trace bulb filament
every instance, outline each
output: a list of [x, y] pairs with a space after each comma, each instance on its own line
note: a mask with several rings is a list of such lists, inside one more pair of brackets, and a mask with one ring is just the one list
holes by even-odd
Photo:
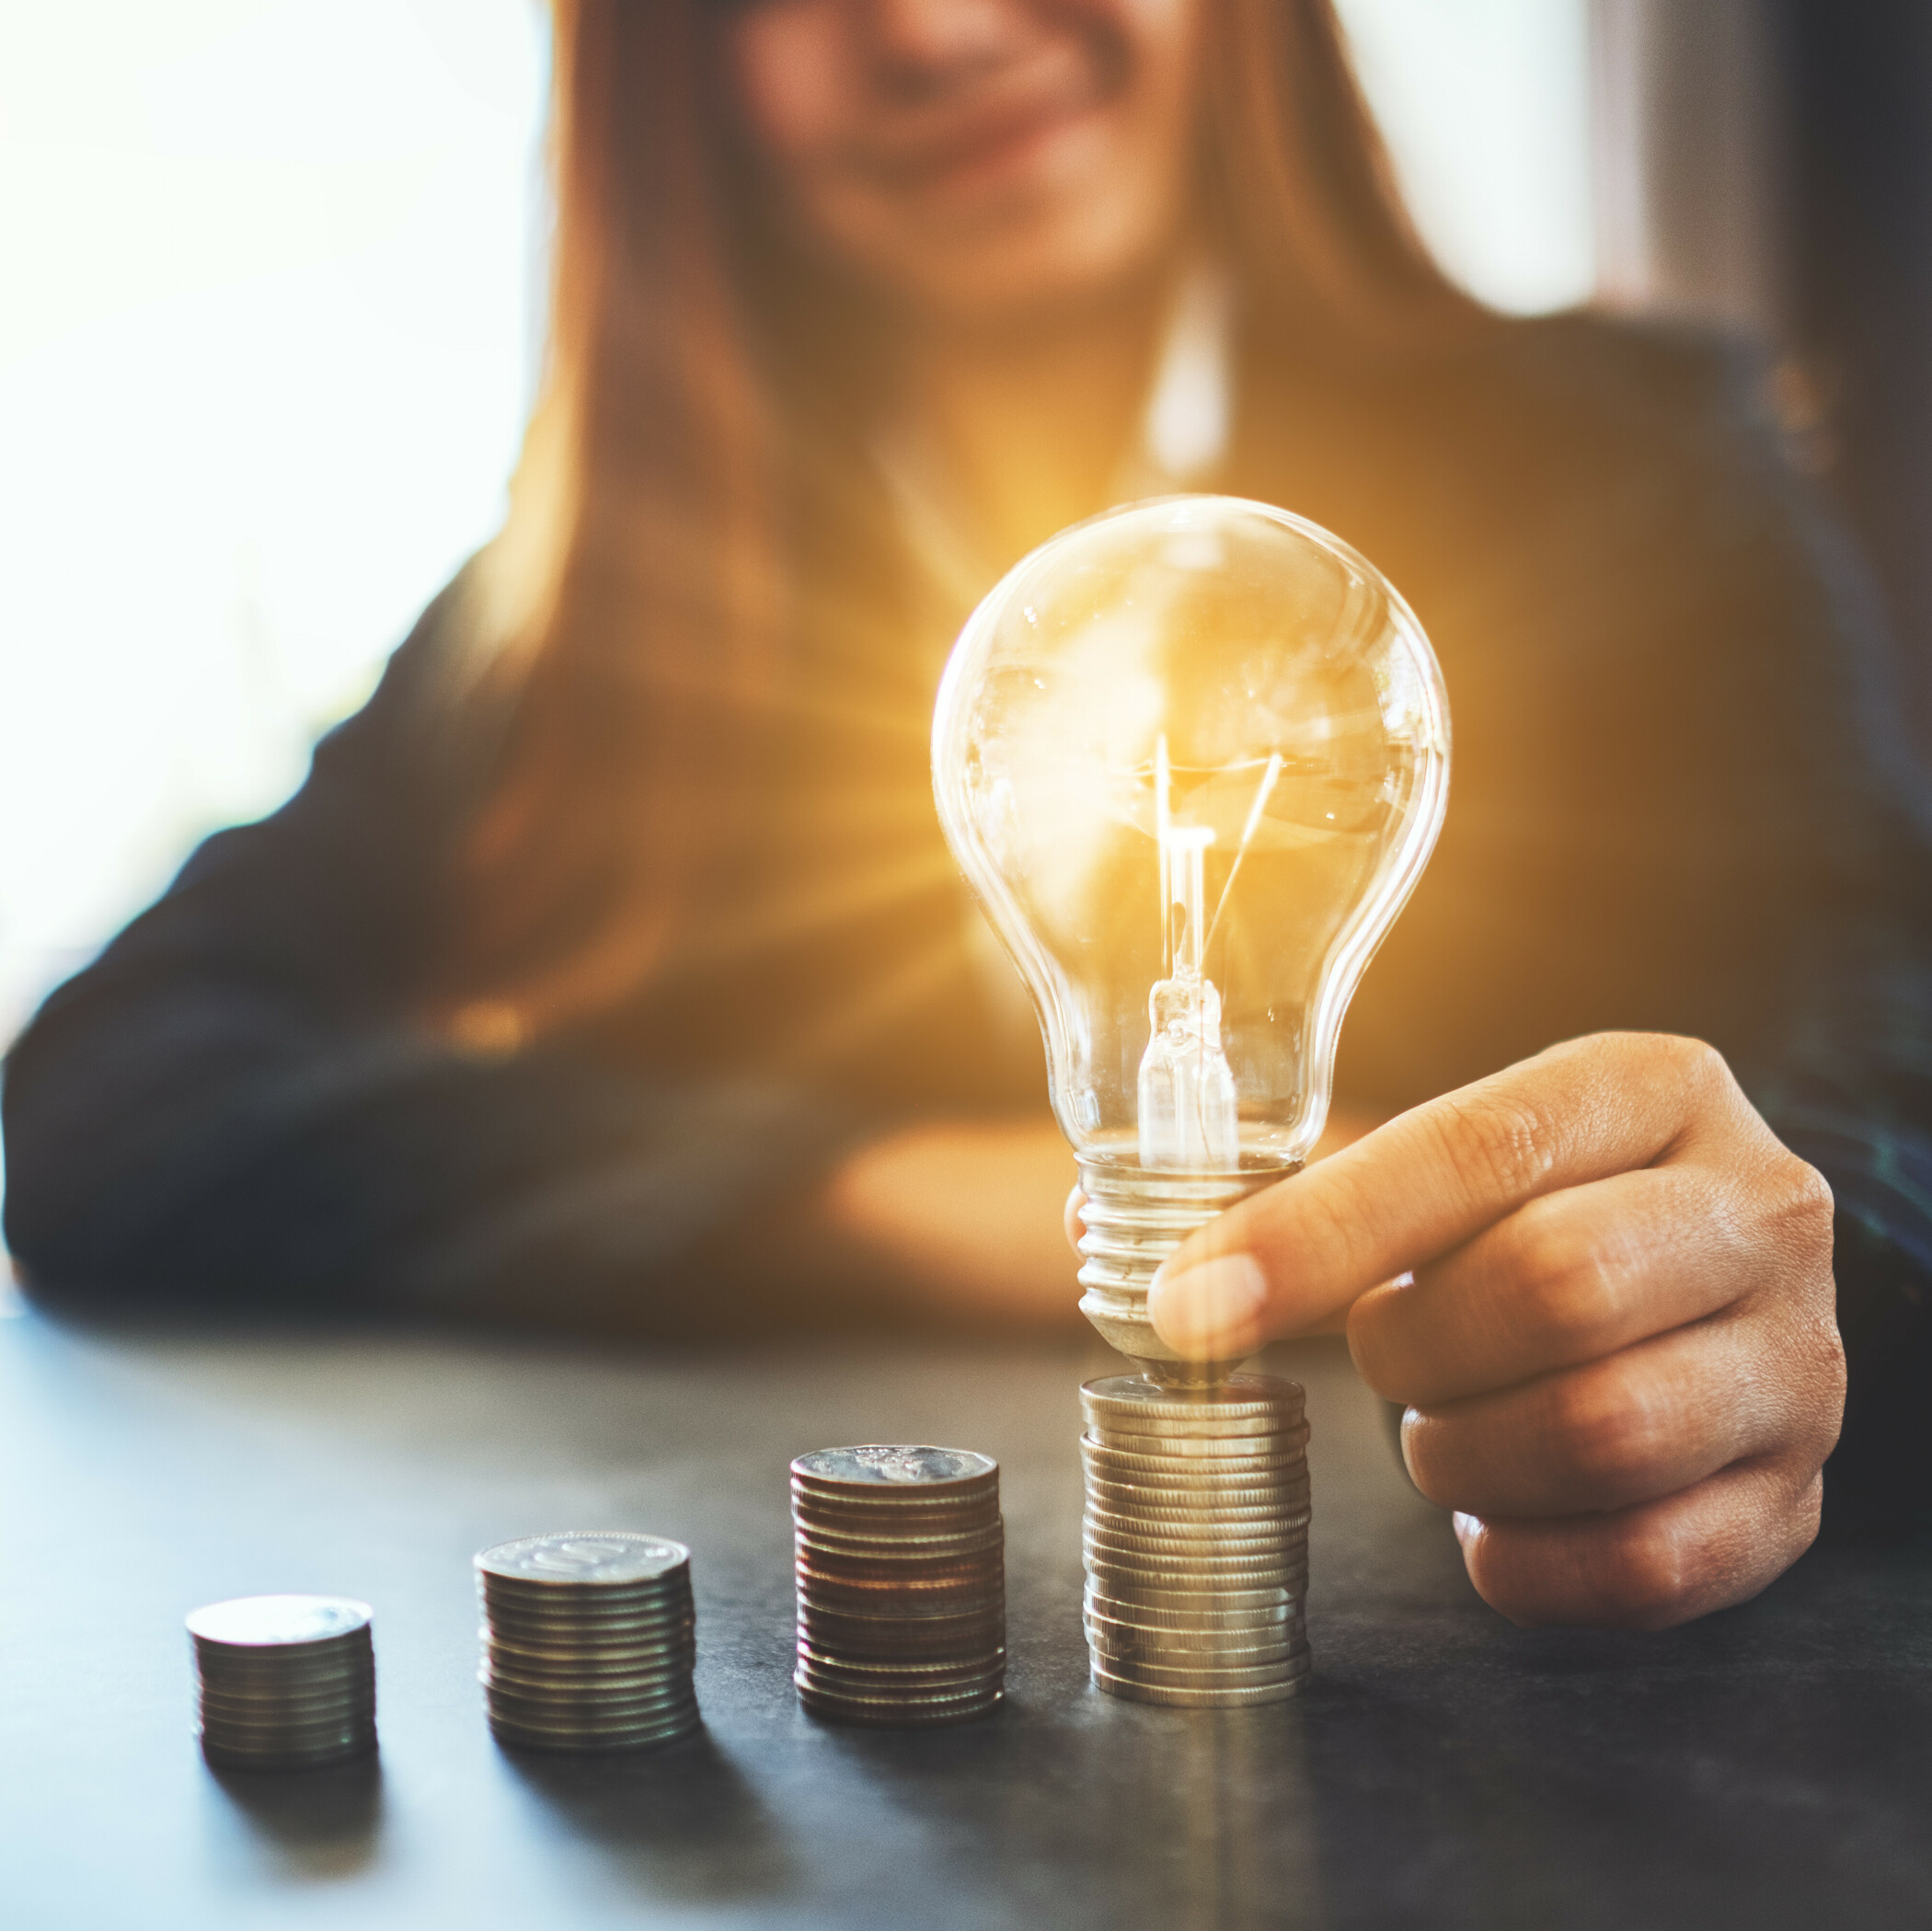
[[[1140, 1163], [1144, 1169], [1232, 1171], [1238, 1167], [1239, 1144], [1233, 1074], [1221, 1046], [1221, 994], [1203, 972], [1204, 854], [1215, 838], [1212, 827], [1173, 825], [1170, 821], [1161, 825], [1162, 884], [1168, 896], [1164, 922], [1171, 971], [1152, 987], [1149, 996], [1150, 1040], [1138, 1073]], [[1165, 741], [1156, 758], [1158, 810], [1166, 801]]]

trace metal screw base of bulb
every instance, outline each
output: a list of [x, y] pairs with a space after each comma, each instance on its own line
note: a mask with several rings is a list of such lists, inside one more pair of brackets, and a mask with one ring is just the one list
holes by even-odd
[[1086, 1259], [1077, 1276], [1085, 1291], [1080, 1308], [1102, 1337], [1153, 1381], [1173, 1386], [1207, 1387], [1224, 1382], [1239, 1362], [1198, 1362], [1180, 1359], [1157, 1335], [1147, 1314], [1147, 1295], [1154, 1275], [1170, 1253], [1203, 1224], [1248, 1195], [1298, 1169], [1290, 1167], [1232, 1174], [1167, 1172], [1085, 1161], [1079, 1164], [1087, 1233], [1079, 1244]]

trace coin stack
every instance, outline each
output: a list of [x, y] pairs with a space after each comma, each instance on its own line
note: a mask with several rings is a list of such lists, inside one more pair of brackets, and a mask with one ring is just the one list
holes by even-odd
[[488, 1548], [474, 1558], [483, 1611], [481, 1680], [492, 1730], [501, 1742], [568, 1753], [613, 1751], [660, 1743], [685, 1734], [700, 1721], [693, 1683], [695, 1621], [687, 1547], [663, 1538], [627, 1532], [568, 1532], [523, 1538]]
[[923, 1445], [869, 1445], [823, 1450], [802, 1455], [791, 1465], [798, 1614], [795, 1682], [804, 1707], [815, 1714], [851, 1722], [910, 1727], [962, 1721], [992, 1711], [1003, 1697], [1005, 1661], [1004, 1542], [996, 1462], [979, 1454]]
[[364, 1754], [375, 1747], [375, 1691], [371, 1609], [360, 1601], [309, 1595], [270, 1595], [226, 1601], [198, 1609], [188, 1615], [198, 1682], [198, 1731], [209, 1763], [229, 1768], [291, 1769], [316, 1767]]
[[1086, 1621], [1093, 1681], [1105, 1690], [1137, 1701], [1188, 1707], [1228, 1707], [1275, 1701], [1295, 1694], [1310, 1669], [1304, 1615], [1309, 1498], [1302, 1388], [1291, 1382], [1259, 1374], [1236, 1374], [1213, 1388], [1189, 1391], [1123, 1374], [1084, 1385]]

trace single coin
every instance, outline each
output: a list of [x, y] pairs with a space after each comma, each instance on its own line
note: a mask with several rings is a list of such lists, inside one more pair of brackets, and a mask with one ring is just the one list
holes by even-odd
[[689, 1564], [690, 1551], [685, 1546], [661, 1536], [627, 1531], [571, 1531], [522, 1537], [484, 1549], [474, 1559], [478, 1574], [489, 1579], [560, 1587], [600, 1588], [656, 1580]]
[[1265, 1487], [1308, 1477], [1308, 1463], [1302, 1448], [1292, 1446], [1249, 1456], [1187, 1455], [1143, 1437], [1131, 1443], [1099, 1442], [1089, 1435], [1079, 1438], [1083, 1466], [1119, 1480], [1143, 1483], [1155, 1477], [1155, 1487], [1175, 1482]]
[[1174, 1536], [1189, 1540], [1210, 1538], [1229, 1542], [1278, 1534], [1285, 1524], [1307, 1524], [1309, 1511], [1305, 1505], [1298, 1509], [1284, 1507], [1237, 1511], [1178, 1507], [1157, 1510], [1141, 1508], [1121, 1509], [1102, 1506], [1099, 1499], [1090, 1497], [1082, 1520], [1097, 1529], [1160, 1537]]
[[857, 1666], [801, 1656], [795, 1661], [794, 1680], [809, 1686], [843, 1694], [890, 1696], [933, 1695], [983, 1689], [1004, 1680], [1005, 1658], [928, 1670], [914, 1676], [903, 1673], [884, 1676]]
[[252, 1698], [329, 1695], [367, 1695], [374, 1693], [374, 1673], [372, 1669], [351, 1673], [304, 1672], [250, 1677], [234, 1676], [205, 1670], [197, 1672], [197, 1681], [202, 1691], [247, 1699]]
[[1119, 1603], [1087, 1589], [1079, 1606], [1085, 1620], [1159, 1638], [1191, 1638], [1233, 1643], [1264, 1643], [1303, 1621], [1305, 1609], [1297, 1602], [1269, 1608], [1240, 1608], [1235, 1611], [1186, 1611], [1182, 1608], [1153, 1608], [1144, 1603]]
[[1299, 1694], [1307, 1681], [1307, 1672], [1266, 1687], [1246, 1690], [1225, 1688], [1206, 1691], [1176, 1689], [1147, 1684], [1114, 1673], [1097, 1662], [1090, 1663], [1090, 1674], [1096, 1686], [1125, 1699], [1173, 1707], [1231, 1708], [1250, 1707], [1286, 1700]]
[[1110, 1449], [1085, 1440], [1081, 1443], [1082, 1465], [1087, 1476], [1143, 1486], [1183, 1486], [1191, 1489], [1216, 1486], [1274, 1488], [1309, 1480], [1307, 1464], [1299, 1454], [1284, 1459], [1257, 1460], [1241, 1467], [1168, 1456], [1145, 1455]]
[[795, 1580], [801, 1591], [815, 1595], [826, 1588], [871, 1588], [887, 1591], [930, 1592], [935, 1590], [960, 1592], [978, 1596], [1004, 1595], [1004, 1566], [996, 1561], [926, 1569], [909, 1565], [862, 1565], [836, 1562], [817, 1554], [798, 1557], [794, 1564]]
[[485, 1658], [478, 1665], [478, 1680], [517, 1694], [587, 1698], [623, 1695], [691, 1682], [696, 1659], [685, 1655], [663, 1664], [592, 1677], [507, 1667], [500, 1659]]
[[1191, 1483], [1216, 1480], [1263, 1487], [1306, 1477], [1306, 1457], [1298, 1450], [1285, 1454], [1239, 1459], [1193, 1457], [1117, 1449], [1083, 1436], [1079, 1444], [1084, 1467], [1118, 1480], [1142, 1481], [1150, 1477], [1161, 1477]]
[[1300, 1619], [1271, 1633], [1240, 1632], [1204, 1636], [1195, 1632], [1138, 1631], [1090, 1617], [1084, 1623], [1089, 1649], [1096, 1654], [1122, 1661], [1138, 1658], [1155, 1663], [1218, 1667], [1242, 1667], [1287, 1659], [1307, 1647], [1307, 1631]]
[[1123, 1660], [1094, 1659], [1111, 1674], [1148, 1686], [1197, 1691], [1218, 1691], [1264, 1688], [1290, 1677], [1306, 1674], [1310, 1665], [1306, 1646], [1287, 1660], [1248, 1668], [1187, 1667]]
[[854, 1487], [818, 1488], [793, 1477], [792, 1481], [792, 1513], [822, 1522], [979, 1522], [999, 1515], [999, 1483], [992, 1480], [962, 1496], [945, 1488]]
[[1003, 1685], [997, 1683], [966, 1691], [901, 1696], [883, 1696], [822, 1688], [795, 1678], [794, 1682], [804, 1707], [817, 1714], [834, 1715], [851, 1720], [914, 1724], [963, 1719], [991, 1711], [1003, 1699]]
[[587, 1602], [558, 1591], [546, 1601], [521, 1599], [493, 1592], [485, 1592], [480, 1600], [483, 1613], [489, 1619], [513, 1621], [534, 1626], [592, 1630], [692, 1620], [695, 1609], [688, 1594], [659, 1600], [614, 1600], [606, 1602]]
[[1003, 1640], [1006, 1619], [998, 1613], [983, 1613], [961, 1618], [848, 1616], [802, 1604], [796, 1618], [799, 1634], [821, 1646], [860, 1653], [949, 1652]]
[[1202, 1527], [1206, 1529], [1225, 1529], [1232, 1536], [1265, 1527], [1283, 1517], [1308, 1513], [1308, 1502], [1249, 1502], [1241, 1508], [1203, 1508], [1178, 1500], [1165, 1506], [1150, 1506], [1132, 1497], [1127, 1500], [1089, 1488], [1085, 1515], [1098, 1522], [1136, 1522], [1158, 1534], [1165, 1527]]
[[800, 1521], [794, 1523], [794, 1544], [799, 1549], [814, 1548], [848, 1557], [901, 1560], [913, 1557], [930, 1559], [968, 1556], [1001, 1547], [1004, 1538], [1004, 1523], [996, 1516], [987, 1523], [963, 1529], [901, 1534], [895, 1531], [877, 1528], [863, 1534], [844, 1529], [825, 1529]]
[[292, 1771], [316, 1769], [353, 1760], [374, 1752], [377, 1741], [373, 1734], [323, 1748], [293, 1752], [261, 1751], [228, 1747], [204, 1735], [199, 1741], [207, 1762], [213, 1767], [254, 1771]]
[[1186, 1389], [1155, 1383], [1139, 1374], [1105, 1376], [1084, 1384], [1080, 1392], [1083, 1409], [1090, 1416], [1123, 1418], [1121, 1424], [1154, 1428], [1196, 1420], [1278, 1422], [1285, 1416], [1297, 1419], [1305, 1407], [1305, 1392], [1298, 1384], [1271, 1375], [1251, 1373], [1231, 1375], [1209, 1389]]
[[1284, 1551], [1305, 1552], [1307, 1514], [1275, 1525], [1270, 1533], [1236, 1535], [1206, 1524], [1196, 1533], [1176, 1526], [1139, 1525], [1120, 1529], [1088, 1512], [1083, 1520], [1083, 1542], [1124, 1555], [1186, 1560], [1235, 1560], [1279, 1556]]
[[1276, 1509], [1293, 1501], [1307, 1507], [1311, 1491], [1306, 1475], [1272, 1483], [1231, 1483], [1214, 1479], [1170, 1480], [1158, 1478], [1129, 1481], [1091, 1468], [1086, 1474], [1085, 1496], [1115, 1508], [1198, 1508], [1222, 1510]]
[[1152, 1590], [1189, 1592], [1198, 1597], [1277, 1587], [1298, 1593], [1307, 1584], [1307, 1564], [1275, 1560], [1238, 1564], [1211, 1564], [1199, 1560], [1185, 1564], [1157, 1561], [1145, 1556], [1124, 1558], [1107, 1551], [1086, 1551], [1087, 1572], [1090, 1583], [1103, 1593], [1132, 1598], [1136, 1591]]
[[791, 1465], [791, 1475], [808, 1490], [837, 1492], [849, 1488], [917, 1488], [929, 1492], [948, 1491], [971, 1494], [997, 1481], [997, 1463], [979, 1453], [920, 1444], [868, 1444], [816, 1451], [797, 1457]]
[[1273, 1583], [1237, 1588], [1217, 1583], [1205, 1588], [1185, 1587], [1132, 1572], [1102, 1580], [1089, 1580], [1085, 1594], [1087, 1601], [1142, 1609], [1166, 1610], [1187, 1615], [1230, 1615], [1299, 1606], [1304, 1600], [1305, 1586]]
[[532, 1725], [491, 1717], [491, 1730], [499, 1741], [519, 1748], [567, 1753], [591, 1753], [648, 1748], [673, 1741], [695, 1731], [700, 1725], [701, 1716], [696, 1707], [653, 1722], [604, 1727]]
[[280, 1594], [234, 1599], [203, 1606], [189, 1614], [185, 1624], [197, 1643], [233, 1649], [294, 1649], [335, 1642], [368, 1630], [374, 1616], [368, 1604], [352, 1599], [301, 1594]]
[[523, 1727], [581, 1730], [637, 1725], [668, 1720], [696, 1706], [694, 1694], [688, 1684], [665, 1694], [578, 1701], [528, 1696], [489, 1685], [486, 1691], [486, 1707], [493, 1718], [514, 1722]]
[[1089, 1427], [1079, 1439], [1089, 1446], [1123, 1454], [1146, 1455], [1217, 1467], [1242, 1468], [1262, 1462], [1305, 1458], [1309, 1431], [1305, 1425], [1285, 1432], [1237, 1438], [1149, 1433]]
[[688, 1604], [692, 1596], [689, 1569], [680, 1568], [649, 1581], [615, 1581], [601, 1583], [556, 1580], [546, 1581], [487, 1574], [477, 1577], [483, 1599], [543, 1612], [628, 1614]]
[[[1219, 1607], [1221, 1597], [1276, 1590], [1299, 1597], [1308, 1582], [1306, 1566], [1249, 1566], [1238, 1570], [1217, 1570], [1150, 1564], [1144, 1557], [1127, 1562], [1088, 1551], [1086, 1558], [1088, 1585], [1099, 1593], [1131, 1601], [1169, 1595], [1202, 1607]], [[1169, 1606], [1157, 1601], [1154, 1606]]]
[[1143, 1664], [1188, 1668], [1238, 1669], [1271, 1666], [1286, 1661], [1306, 1651], [1307, 1640], [1305, 1628], [1294, 1625], [1276, 1640], [1236, 1647], [1214, 1646], [1216, 1638], [1190, 1638], [1196, 1648], [1151, 1639], [1140, 1633], [1119, 1634], [1115, 1627], [1090, 1618], [1086, 1626], [1090, 1652], [1118, 1669]]
[[593, 1651], [540, 1650], [488, 1640], [483, 1646], [484, 1654], [512, 1669], [526, 1672], [551, 1672], [592, 1679], [612, 1673], [686, 1662], [695, 1655], [696, 1644], [689, 1637], [677, 1641], [598, 1649]]
[[1307, 1546], [1308, 1539], [1308, 1511], [1282, 1520], [1253, 1522], [1236, 1527], [1225, 1522], [1148, 1522], [1138, 1516], [1110, 1516], [1092, 1507], [1080, 1519], [1081, 1533], [1110, 1546], [1156, 1555], [1266, 1555], [1281, 1548]]
[[230, 1712], [243, 1716], [266, 1716], [301, 1718], [339, 1712], [353, 1714], [374, 1708], [374, 1686], [363, 1685], [347, 1689], [304, 1691], [290, 1695], [243, 1694], [205, 1686], [199, 1691], [198, 1705], [205, 1713]]

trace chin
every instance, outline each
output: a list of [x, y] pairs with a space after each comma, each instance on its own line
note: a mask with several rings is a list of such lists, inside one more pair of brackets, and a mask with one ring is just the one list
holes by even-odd
[[909, 248], [889, 279], [937, 320], [970, 326], [997, 326], [1104, 300], [1150, 270], [1167, 254], [1167, 224], [1151, 229], [1140, 209], [1124, 211], [1124, 218], [1096, 220], [1090, 208], [1016, 224], [976, 242], [955, 240], [942, 249]]

